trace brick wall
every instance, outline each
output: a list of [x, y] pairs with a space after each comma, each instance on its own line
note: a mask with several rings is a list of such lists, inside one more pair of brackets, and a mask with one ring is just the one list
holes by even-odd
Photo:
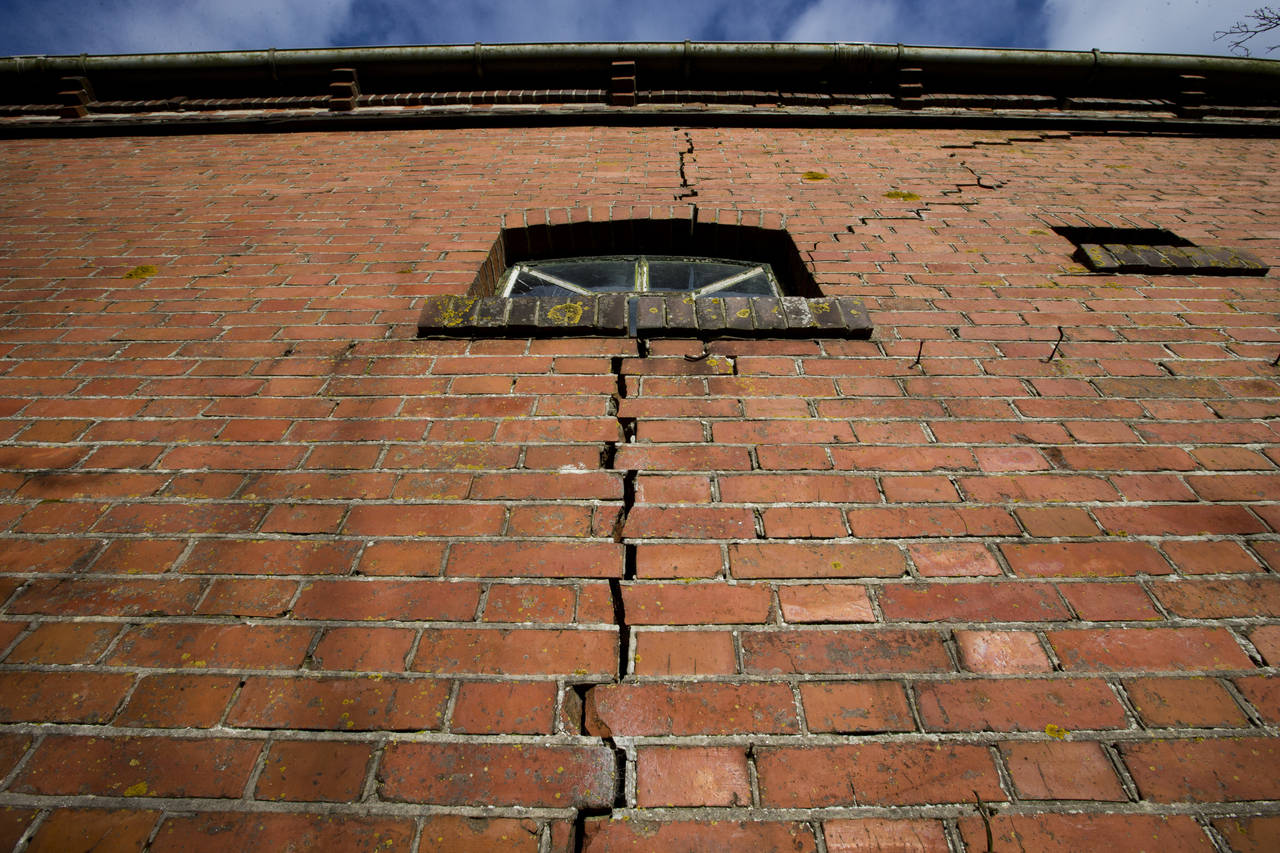
[[[1263, 851], [1279, 845], [1280, 475], [1276, 278], [1087, 275], [1053, 226], [1163, 227], [1192, 242], [1239, 247], [1280, 262], [1280, 148], [1268, 140], [941, 131], [617, 128], [529, 129], [7, 141], [0, 143], [0, 342], [0, 848], [83, 850], [105, 835], [121, 849], [271, 849], [288, 841], [324, 849], [437, 850], [952, 850], [1004, 850]], [[689, 219], [735, 222], [739, 210], [778, 214], [828, 295], [859, 297], [872, 312], [874, 340], [699, 341], [608, 339], [414, 340], [421, 297], [466, 291], [507, 216]]]

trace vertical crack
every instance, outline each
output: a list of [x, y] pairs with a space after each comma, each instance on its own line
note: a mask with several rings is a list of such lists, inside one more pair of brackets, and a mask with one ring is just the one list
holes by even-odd
[[678, 168], [680, 180], [680, 185], [682, 192], [674, 196], [677, 201], [698, 196], [698, 191], [692, 187], [688, 177], [687, 165], [687, 159], [694, 154], [694, 145], [690, 132], [684, 131], [684, 137], [688, 148], [678, 151]]
[[[623, 402], [629, 397], [624, 369], [624, 357], [616, 356], [611, 359], [611, 371], [615, 379], [614, 414], [620, 428], [621, 440], [606, 442], [602, 454], [602, 467], [606, 470], [620, 470], [622, 474], [622, 503], [613, 531], [613, 540], [623, 546], [624, 562], [622, 577], [608, 580], [614, 621], [618, 629], [618, 656], [616, 673], [613, 683], [621, 683], [627, 676], [630, 656], [631, 630], [627, 622], [623, 594], [623, 582], [636, 577], [636, 559], [635, 546], [625, 542], [623, 534], [628, 516], [635, 503], [637, 472], [634, 468], [619, 469], [617, 463], [619, 445], [633, 443], [636, 433], [636, 419], [624, 415]], [[612, 805], [606, 808], [585, 808], [577, 810], [573, 830], [573, 850], [580, 853], [585, 847], [585, 830], [588, 819], [611, 817], [614, 810], [627, 808], [627, 771], [628, 757], [625, 749], [619, 746], [609, 731], [592, 723], [591, 690], [599, 685], [571, 685], [577, 698], [576, 705], [581, 708], [580, 731], [581, 736], [598, 738], [613, 751], [615, 762], [615, 788]], [[648, 354], [641, 341], [640, 356]]]

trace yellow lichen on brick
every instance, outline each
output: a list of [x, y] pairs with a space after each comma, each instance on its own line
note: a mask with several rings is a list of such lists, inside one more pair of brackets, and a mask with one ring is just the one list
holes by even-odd
[[584, 310], [583, 304], [576, 302], [567, 302], [553, 307], [546, 312], [547, 319], [560, 325], [571, 325], [579, 322], [583, 316]]

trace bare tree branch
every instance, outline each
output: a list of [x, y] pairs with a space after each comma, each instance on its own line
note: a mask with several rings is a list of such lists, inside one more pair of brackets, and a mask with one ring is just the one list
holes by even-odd
[[[1280, 28], [1280, 9], [1269, 5], [1257, 8], [1242, 21], [1238, 21], [1226, 30], [1219, 31], [1214, 34], [1214, 40], [1227, 39], [1230, 50], [1240, 56], [1250, 56], [1250, 47], [1247, 43], [1256, 36]], [[1267, 52], [1280, 48], [1280, 44], [1267, 47]]]

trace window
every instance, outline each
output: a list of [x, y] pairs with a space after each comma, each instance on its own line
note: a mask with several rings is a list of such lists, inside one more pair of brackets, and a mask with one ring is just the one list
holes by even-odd
[[722, 259], [652, 255], [554, 259], [519, 263], [509, 268], [504, 275], [498, 290], [500, 296], [590, 296], [608, 292], [631, 292], [691, 295], [696, 298], [742, 296], [780, 296], [781, 292], [770, 265]]
[[[466, 294], [426, 296], [418, 322], [419, 337], [474, 337], [596, 335], [715, 338], [722, 337], [870, 337], [871, 325], [865, 306], [856, 296], [825, 296], [786, 228], [764, 226], [771, 219], [784, 226], [781, 216], [758, 211], [712, 211], [712, 222], [691, 218], [611, 219], [591, 222], [580, 210], [520, 213], [525, 222], [548, 221], [502, 229]], [[760, 224], [725, 224], [717, 220], [724, 217]]]

